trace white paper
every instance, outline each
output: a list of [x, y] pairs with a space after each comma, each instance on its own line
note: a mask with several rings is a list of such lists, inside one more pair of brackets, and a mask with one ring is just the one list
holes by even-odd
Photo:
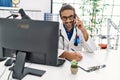
[[105, 64], [104, 63], [97, 60], [95, 56], [98, 54], [93, 53], [89, 53], [83, 52], [82, 55], [83, 55], [83, 59], [79, 62], [78, 63], [79, 66], [87, 70], [89, 67], [97, 66], [101, 65]]

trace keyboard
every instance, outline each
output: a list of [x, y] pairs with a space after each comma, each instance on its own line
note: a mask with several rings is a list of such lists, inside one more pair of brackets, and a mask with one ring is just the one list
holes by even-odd
[[59, 66], [57, 67], [62, 66], [65, 62], [65, 60], [63, 59], [58, 59], [58, 64], [55, 66]]

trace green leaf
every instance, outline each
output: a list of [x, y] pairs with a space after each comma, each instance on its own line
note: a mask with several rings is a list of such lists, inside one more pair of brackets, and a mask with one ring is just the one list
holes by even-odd
[[71, 63], [71, 67], [73, 68], [77, 68], [78, 66], [78, 62], [76, 60], [72, 60]]

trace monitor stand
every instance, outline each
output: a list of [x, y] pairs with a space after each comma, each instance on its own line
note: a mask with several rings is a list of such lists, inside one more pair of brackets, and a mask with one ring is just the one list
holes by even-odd
[[32, 69], [33, 68], [24, 67], [25, 63], [26, 53], [24, 52], [18, 52], [17, 55], [16, 59], [15, 64], [12, 69], [13, 71], [12, 77], [16, 79], [20, 79], [20, 80], [25, 76], [28, 74], [36, 75], [37, 76], [41, 76], [47, 71], [42, 70]]

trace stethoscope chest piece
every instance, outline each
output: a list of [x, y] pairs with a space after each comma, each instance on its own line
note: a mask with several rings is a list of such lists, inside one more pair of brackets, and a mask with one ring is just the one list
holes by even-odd
[[77, 46], [78, 46], [79, 42], [80, 44], [80, 39], [78, 35], [76, 34], [74, 41], [74, 45]]

